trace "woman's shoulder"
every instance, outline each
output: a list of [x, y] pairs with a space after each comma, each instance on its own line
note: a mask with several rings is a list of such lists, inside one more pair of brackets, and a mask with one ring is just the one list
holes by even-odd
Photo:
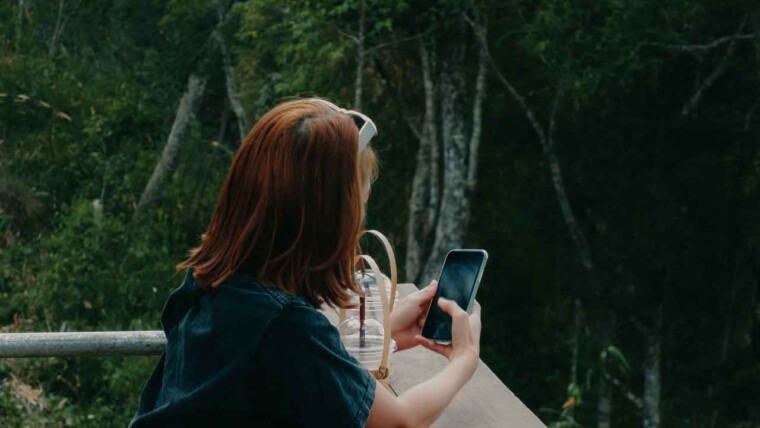
[[254, 310], [267, 312], [269, 319], [267, 323], [268, 330], [276, 329], [282, 334], [297, 336], [321, 337], [330, 336], [337, 331], [326, 316], [306, 298], [291, 294], [274, 286], [263, 283], [254, 276], [246, 274], [236, 274], [218, 288], [219, 295], [223, 297], [223, 305], [228, 308], [243, 305]]
[[294, 314], [313, 316], [322, 314], [304, 298], [289, 294], [275, 287], [264, 284], [251, 275], [237, 274], [229, 278], [217, 288], [209, 290], [201, 286], [194, 278], [189, 269], [182, 284], [169, 296], [162, 315], [162, 323], [167, 333], [179, 324], [183, 319], [199, 325], [215, 326], [221, 328], [229, 325], [229, 330], [242, 332], [260, 329], [276, 319]]
[[303, 297], [291, 294], [274, 286], [260, 282], [253, 275], [239, 274], [231, 278], [214, 291], [215, 295], [209, 297], [209, 301], [215, 308], [215, 312], [223, 312], [222, 318], [239, 325], [251, 325], [245, 321], [249, 318], [253, 319], [255, 324], [261, 323], [269, 327], [277, 325], [283, 327], [296, 329], [295, 334], [303, 332], [314, 334], [320, 331], [326, 333], [333, 329], [332, 325], [325, 315], [309, 301]]
[[240, 273], [232, 276], [219, 287], [217, 291], [220, 295], [226, 295], [225, 298], [239, 299], [245, 301], [254, 300], [260, 303], [270, 304], [281, 310], [287, 307], [297, 307], [306, 310], [318, 311], [308, 300], [303, 297], [291, 294], [275, 286], [266, 284], [258, 280], [255, 276], [248, 274]]

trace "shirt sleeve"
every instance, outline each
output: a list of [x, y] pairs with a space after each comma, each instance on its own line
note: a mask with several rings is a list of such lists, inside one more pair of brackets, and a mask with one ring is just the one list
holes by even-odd
[[329, 323], [326, 317], [314, 309], [298, 305], [286, 305], [279, 316], [273, 320], [258, 348], [257, 357], [260, 370], [256, 384], [262, 385], [269, 399], [277, 408], [277, 413], [288, 419], [294, 419], [304, 426], [311, 427], [337, 426], [344, 427], [364, 427], [374, 400], [375, 390], [375, 380], [343, 347], [337, 329]]

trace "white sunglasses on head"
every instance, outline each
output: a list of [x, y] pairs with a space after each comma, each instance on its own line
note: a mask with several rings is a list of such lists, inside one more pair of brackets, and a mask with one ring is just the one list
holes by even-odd
[[358, 143], [358, 151], [361, 152], [369, 143], [372, 138], [378, 134], [377, 127], [371, 119], [362, 113], [341, 108], [331, 102], [318, 98], [313, 98], [309, 100], [318, 102], [328, 106], [334, 110], [351, 116], [359, 130]]

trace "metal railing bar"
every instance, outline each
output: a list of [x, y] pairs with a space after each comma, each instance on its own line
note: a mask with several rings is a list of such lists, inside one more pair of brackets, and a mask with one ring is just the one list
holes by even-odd
[[51, 333], [47, 332], [29, 333], [6, 333], [0, 334], [0, 358], [57, 357], [90, 356], [119, 356], [158, 355], [163, 352], [166, 344], [166, 339], [163, 331], [119, 331]]

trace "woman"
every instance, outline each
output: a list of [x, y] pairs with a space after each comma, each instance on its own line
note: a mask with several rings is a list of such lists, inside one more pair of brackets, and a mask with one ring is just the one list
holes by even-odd
[[430, 425], [473, 374], [478, 363], [480, 327], [479, 308], [470, 316], [453, 302], [441, 299], [437, 304], [453, 317], [452, 344], [446, 346], [428, 341], [419, 335], [426, 308], [435, 294], [436, 282], [402, 300], [392, 314], [392, 333], [400, 351], [420, 344], [449, 358], [448, 366], [434, 377], [396, 397], [383, 387], [344, 350], [337, 331], [317, 309], [324, 304], [342, 307], [349, 305], [351, 292], [358, 292], [352, 270], [370, 187], [377, 170], [375, 154], [367, 144], [376, 131], [372, 122], [366, 116], [339, 108], [319, 98], [283, 102], [265, 115], [252, 129], [233, 160], [209, 226], [199, 245], [178, 268], [188, 270], [183, 284], [169, 296], [161, 318], [168, 341], [167, 348], [143, 390], [137, 414], [130, 427], [248, 426], [411, 427]]

